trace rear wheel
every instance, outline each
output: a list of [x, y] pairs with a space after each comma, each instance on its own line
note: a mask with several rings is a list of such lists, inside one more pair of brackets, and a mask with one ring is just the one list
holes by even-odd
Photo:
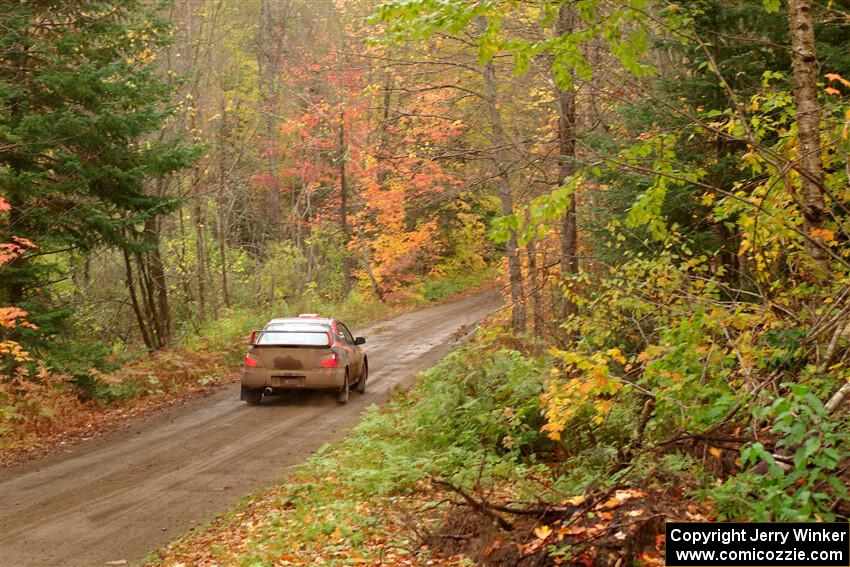
[[349, 397], [350, 388], [349, 373], [347, 368], [345, 374], [344, 380], [344, 384], [338, 395], [338, 402], [342, 404], [348, 403]]
[[241, 390], [241, 398], [239, 399], [246, 401], [250, 405], [256, 405], [260, 403], [262, 398], [263, 393], [261, 389], [249, 389], [242, 385]]
[[365, 393], [366, 388], [366, 384], [368, 376], [368, 360], [364, 359], [362, 372], [359, 380], [355, 388], [357, 392], [361, 394]]

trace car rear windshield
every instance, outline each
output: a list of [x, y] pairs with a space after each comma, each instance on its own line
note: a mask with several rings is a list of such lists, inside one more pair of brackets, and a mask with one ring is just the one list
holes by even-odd
[[314, 326], [315, 330], [303, 331], [281, 330], [270, 330], [262, 331], [255, 340], [255, 345], [264, 346], [310, 346], [315, 347], [330, 346], [330, 338], [328, 332], [324, 330], [320, 330], [320, 327]]

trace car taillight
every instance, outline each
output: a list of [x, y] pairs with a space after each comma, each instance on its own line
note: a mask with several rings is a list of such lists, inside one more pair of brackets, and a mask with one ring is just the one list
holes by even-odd
[[249, 357], [251, 356], [246, 356], [245, 361], [245, 366], [248, 367], [257, 367], [259, 362], [255, 359]]
[[320, 363], [321, 367], [326, 368], [334, 368], [338, 366], [339, 360], [337, 353], [334, 352], [323, 356]]

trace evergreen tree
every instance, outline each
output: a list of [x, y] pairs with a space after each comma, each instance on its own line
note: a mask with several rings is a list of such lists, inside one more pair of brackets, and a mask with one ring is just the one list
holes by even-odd
[[75, 250], [85, 254], [98, 247], [108, 246], [135, 249], [145, 246], [144, 221], [175, 209], [176, 200], [146, 192], [148, 181], [168, 175], [190, 162], [198, 151], [178, 141], [160, 141], [150, 135], [160, 130], [171, 113], [169, 84], [155, 73], [156, 54], [167, 42], [171, 31], [155, 12], [136, 0], [7, 2], [0, 14], [0, 186], [11, 208], [5, 226], [0, 227], [0, 242], [15, 236], [34, 241], [39, 247], [5, 266], [0, 283], [0, 303], [25, 309], [41, 329], [22, 339], [36, 347], [40, 337], [53, 331], [68, 312], [50, 296], [49, 283], [62, 277], [64, 252]]

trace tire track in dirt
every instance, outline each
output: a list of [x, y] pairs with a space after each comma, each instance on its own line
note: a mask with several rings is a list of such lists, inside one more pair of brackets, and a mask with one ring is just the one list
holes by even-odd
[[213, 395], [127, 423], [122, 429], [58, 451], [42, 459], [0, 471], [0, 567], [51, 566], [97, 566], [120, 560], [136, 563], [180, 533], [223, 512], [252, 491], [277, 481], [324, 443], [340, 438], [368, 405], [385, 402], [391, 390], [410, 381], [419, 372], [433, 365], [449, 351], [458, 329], [472, 325], [500, 305], [498, 293], [491, 291], [399, 316], [359, 332], [367, 337], [370, 374], [366, 395], [352, 393], [349, 404], [339, 407], [331, 394], [307, 392], [270, 399], [252, 408], [239, 401], [239, 384], [229, 384]]

